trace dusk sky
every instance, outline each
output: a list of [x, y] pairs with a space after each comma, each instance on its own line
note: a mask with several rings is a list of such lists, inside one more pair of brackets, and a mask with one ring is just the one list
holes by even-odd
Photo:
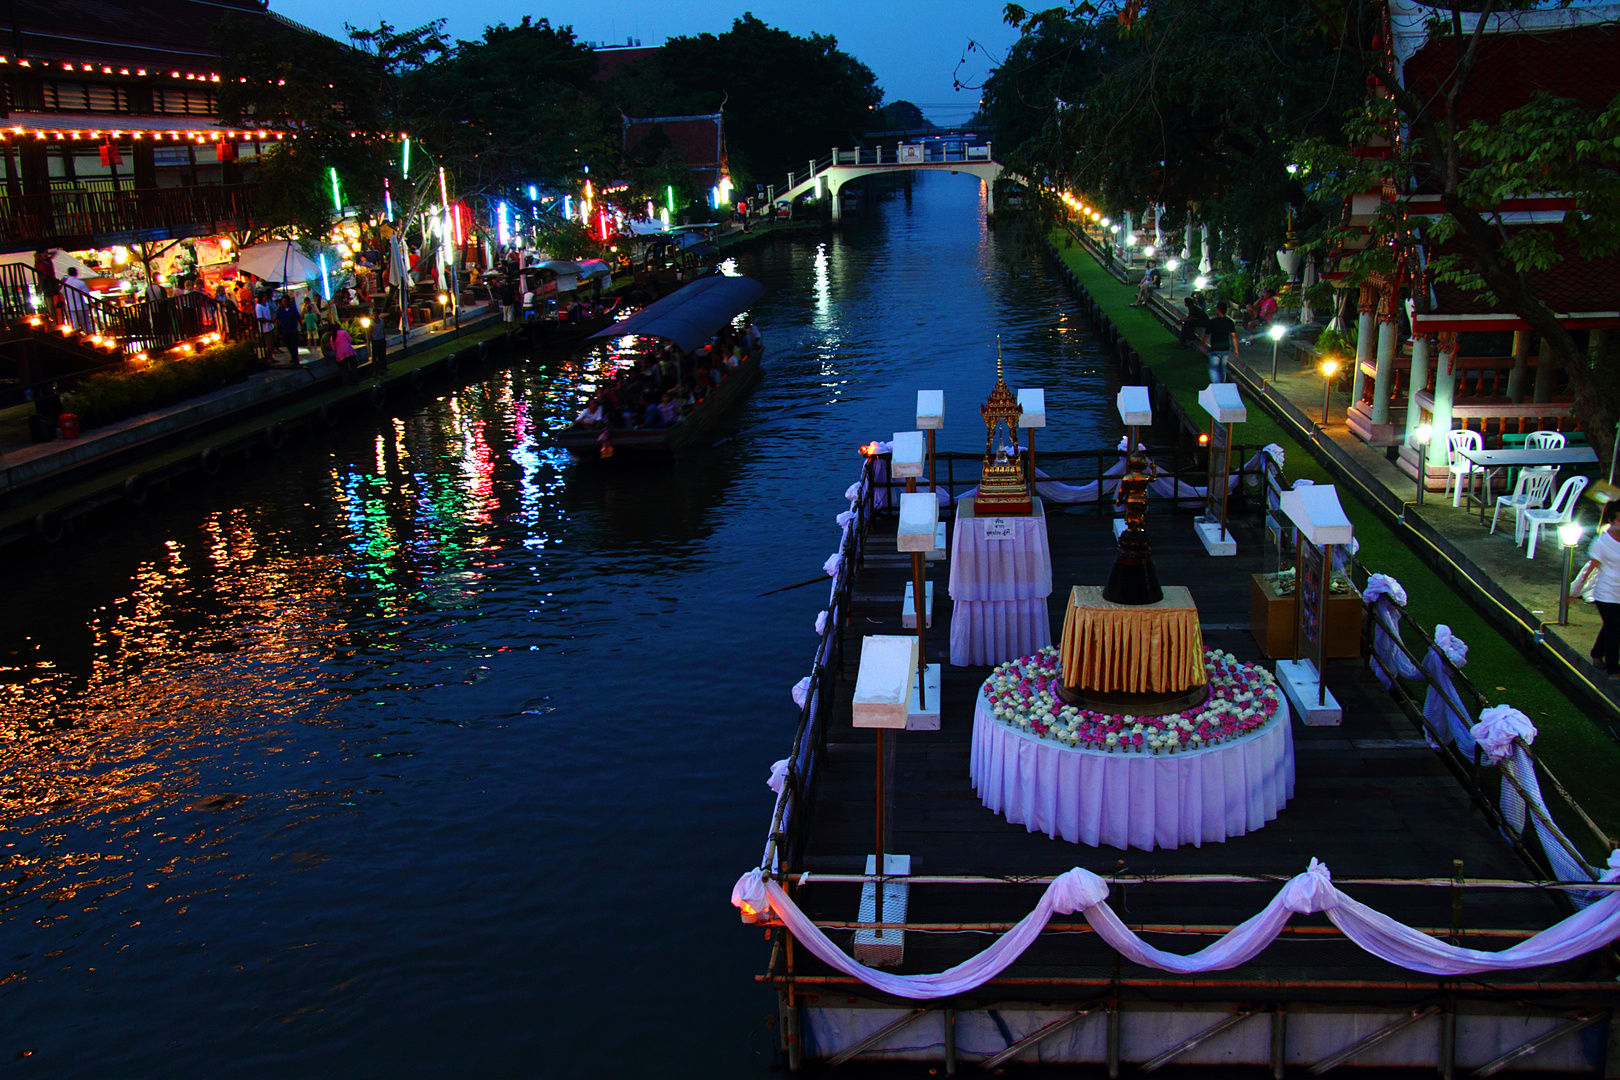
[[[986, 49], [991, 60], [1000, 61], [1017, 34], [1002, 22], [1003, 0], [943, 0], [929, 4], [880, 0], [748, 0], [729, 6], [706, 0], [611, 0], [547, 7], [520, 0], [489, 0], [476, 4], [431, 0], [271, 0], [272, 10], [329, 35], [342, 37], [345, 23], [371, 27], [384, 18], [397, 27], [415, 26], [445, 16], [449, 33], [458, 38], [478, 37], [487, 23], [516, 23], [526, 14], [573, 26], [578, 36], [590, 42], [624, 44], [627, 37], [638, 38], [646, 47], [661, 44], [665, 37], [723, 31], [746, 10], [769, 24], [802, 36], [815, 32], [834, 35], [842, 48], [867, 64], [875, 73], [888, 101], [909, 100], [919, 105], [936, 122], [946, 124], [964, 121], [977, 104], [977, 89], [952, 90], [959, 59], [967, 58], [959, 73], [965, 87], [977, 87], [987, 71]], [[970, 40], [980, 43], [978, 51], [968, 52]]]

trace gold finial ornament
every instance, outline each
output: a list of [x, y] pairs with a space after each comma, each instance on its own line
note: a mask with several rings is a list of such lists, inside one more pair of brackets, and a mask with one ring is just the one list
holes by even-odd
[[1022, 409], [1004, 380], [999, 334], [997, 340], [997, 378], [995, 386], [987, 401], [981, 406], [981, 414], [987, 426], [987, 442], [980, 488], [974, 502], [975, 515], [1002, 516], [1028, 514], [1032, 512], [1032, 502], [1020, 459], [1016, 454], [999, 451], [995, 445], [998, 426], [1006, 425], [1009, 448], [1017, 448], [1017, 425]]

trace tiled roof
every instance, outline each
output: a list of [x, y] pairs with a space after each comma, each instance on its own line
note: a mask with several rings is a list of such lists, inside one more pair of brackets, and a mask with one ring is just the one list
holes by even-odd
[[[1604, 108], [1620, 91], [1620, 28], [1610, 23], [1549, 31], [1488, 34], [1481, 40], [1476, 64], [1458, 104], [1459, 120], [1464, 124], [1475, 119], [1494, 121], [1506, 112], [1529, 101], [1538, 91], [1573, 99], [1589, 107]], [[1406, 87], [1427, 99], [1440, 92], [1454, 70], [1457, 53], [1449, 38], [1424, 44], [1409, 58], [1403, 70]]]
[[211, 37], [215, 25], [226, 18], [269, 19], [296, 26], [268, 9], [265, 0], [10, 0], [6, 19], [0, 19], [0, 53], [78, 63], [89, 61], [150, 67], [168, 64], [195, 70], [203, 64], [217, 69], [220, 54]]
[[[1554, 229], [1554, 250], [1564, 258], [1548, 270], [1532, 273], [1527, 277], [1531, 292], [1555, 313], [1620, 312], [1620, 254], [1591, 259], [1582, 257], [1573, 241], [1560, 229]], [[1481, 315], [1498, 310], [1489, 293], [1464, 290], [1451, 285], [1436, 283], [1436, 314]], [[1457, 250], [1454, 241], [1435, 253], [1442, 255], [1449, 250]]]

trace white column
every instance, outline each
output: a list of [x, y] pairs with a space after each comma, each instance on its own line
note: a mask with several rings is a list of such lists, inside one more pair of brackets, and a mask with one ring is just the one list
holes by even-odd
[[1456, 376], [1455, 370], [1457, 346], [1457, 335], [1453, 333], [1442, 333], [1439, 337], [1439, 355], [1435, 382], [1433, 415], [1431, 422], [1433, 434], [1428, 449], [1429, 464], [1438, 467], [1445, 467], [1447, 452], [1447, 434], [1452, 428], [1452, 413]]
[[1414, 442], [1416, 429], [1421, 425], [1421, 409], [1417, 401], [1417, 396], [1426, 386], [1428, 379], [1430, 355], [1430, 341], [1428, 335], [1420, 333], [1413, 338], [1412, 358], [1405, 426], [1405, 441], [1409, 446]]
[[1363, 399], [1365, 388], [1365, 375], [1362, 366], [1375, 356], [1375, 314], [1377, 293], [1372, 286], [1363, 285], [1360, 292], [1357, 346], [1351, 401], [1352, 408]]
[[1531, 333], [1527, 330], [1519, 330], [1514, 332], [1512, 345], [1514, 364], [1509, 376], [1507, 394], [1510, 400], [1516, 403], [1522, 400], [1524, 378], [1527, 373]]
[[1397, 343], [1397, 325], [1392, 321], [1379, 320], [1375, 375], [1371, 416], [1371, 422], [1375, 425], [1389, 424], [1391, 388], [1390, 383], [1393, 376], [1393, 364]]

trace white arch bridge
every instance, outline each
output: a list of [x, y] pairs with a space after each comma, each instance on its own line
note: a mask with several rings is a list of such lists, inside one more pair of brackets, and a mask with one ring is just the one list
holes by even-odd
[[791, 203], [804, 196], [826, 194], [831, 198], [832, 222], [841, 222], [840, 189], [851, 180], [882, 173], [914, 171], [941, 171], [973, 175], [985, 181], [989, 190], [989, 212], [994, 213], [994, 184], [1005, 168], [994, 160], [991, 143], [974, 141], [971, 136], [947, 135], [918, 142], [850, 149], [835, 148], [823, 159], [809, 162], [807, 171], [789, 174], [785, 187], [768, 192], [772, 204]]

